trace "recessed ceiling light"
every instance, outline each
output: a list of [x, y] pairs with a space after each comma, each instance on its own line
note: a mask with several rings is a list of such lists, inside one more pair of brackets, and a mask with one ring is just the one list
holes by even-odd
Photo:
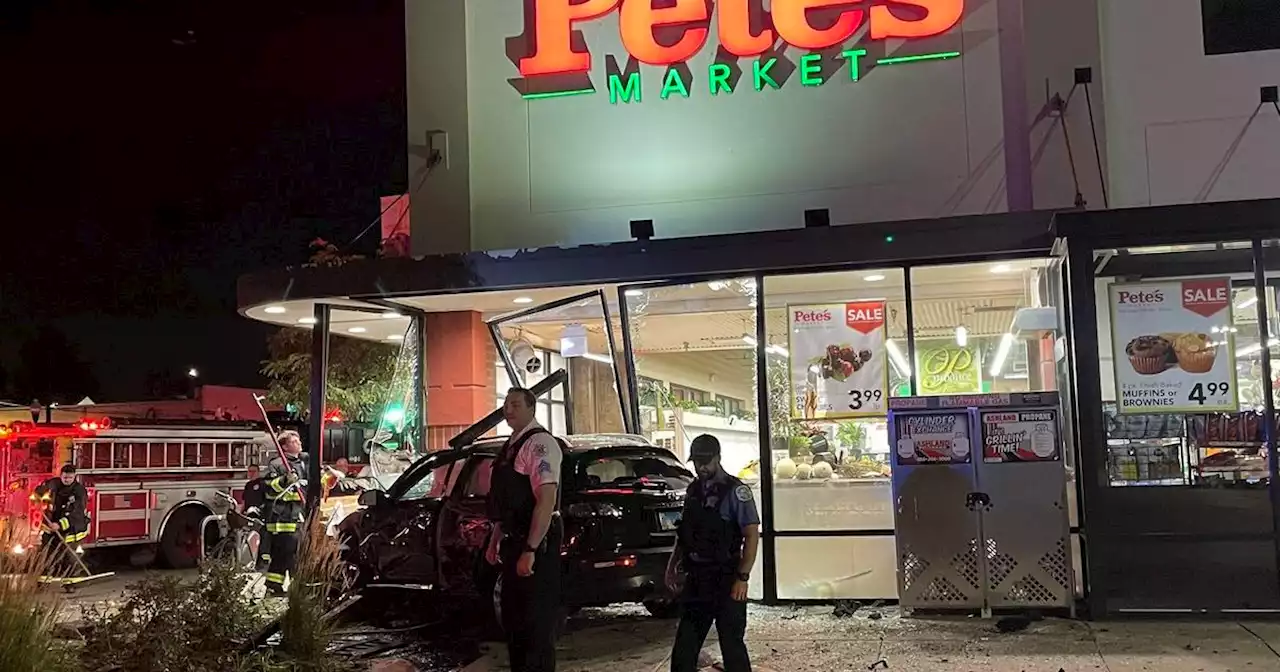
[[519, 304], [528, 304], [533, 302], [533, 299], [529, 297], [518, 297], [513, 300], [514, 303]]
[[315, 317], [304, 317], [297, 320], [298, 324], [307, 325], [314, 325], [317, 321]]
[[870, 282], [876, 282], [883, 281], [886, 276], [882, 274], [872, 274], [864, 276], [864, 280]]
[[1010, 272], [1013, 268], [1008, 264], [997, 264], [990, 269], [990, 273], [997, 273], [997, 274]]
[[387, 340], [394, 341], [402, 341], [405, 337], [401, 334], [392, 334], [387, 336]]
[[288, 311], [285, 307], [277, 305], [272, 305], [274, 306], [269, 306], [264, 309], [264, 312], [268, 314], [282, 314]]
[[366, 333], [368, 330], [364, 327], [352, 327], [348, 329], [349, 333], [357, 334]]
[[632, 297], [639, 297], [644, 295], [643, 290], [635, 289], [629, 289], [624, 292], [625, 296]]
[[382, 313], [381, 317], [384, 319], [396, 319], [402, 317], [400, 313], [393, 311], [389, 311]]

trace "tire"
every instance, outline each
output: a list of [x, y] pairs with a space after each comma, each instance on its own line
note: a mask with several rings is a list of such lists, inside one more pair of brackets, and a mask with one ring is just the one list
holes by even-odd
[[216, 526], [211, 525], [205, 539], [201, 538], [200, 526], [205, 517], [211, 514], [208, 510], [198, 506], [185, 506], [174, 512], [165, 526], [163, 535], [159, 544], [160, 556], [166, 566], [173, 569], [188, 569], [196, 567], [199, 563], [201, 555], [201, 543], [207, 549], [216, 544], [220, 536]]
[[676, 617], [679, 612], [679, 604], [672, 600], [655, 598], [643, 601], [643, 605], [652, 616], [659, 619], [671, 619]]

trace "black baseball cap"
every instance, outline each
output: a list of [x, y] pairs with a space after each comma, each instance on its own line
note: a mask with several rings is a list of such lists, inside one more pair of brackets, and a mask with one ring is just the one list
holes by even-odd
[[690, 446], [689, 456], [690, 460], [696, 464], [704, 464], [721, 455], [721, 448], [718, 439], [714, 436], [707, 434], [703, 434], [694, 438]]

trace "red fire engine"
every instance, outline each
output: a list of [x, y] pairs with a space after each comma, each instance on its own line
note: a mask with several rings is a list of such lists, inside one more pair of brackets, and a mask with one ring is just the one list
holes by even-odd
[[141, 550], [154, 550], [169, 567], [182, 568], [195, 566], [205, 545], [217, 542], [218, 526], [203, 526], [206, 517], [224, 512], [227, 504], [217, 493], [229, 494], [240, 501], [251, 468], [263, 463], [271, 444], [267, 433], [249, 424], [213, 423], [206, 425], [115, 424], [104, 418], [69, 424], [14, 423], [0, 428], [0, 481], [5, 489], [0, 498], [0, 526], [23, 526], [30, 530], [29, 545], [39, 542], [39, 526], [46, 504], [33, 496], [37, 486], [56, 475], [64, 463], [73, 463], [88, 494], [89, 531], [83, 549], [136, 546]]

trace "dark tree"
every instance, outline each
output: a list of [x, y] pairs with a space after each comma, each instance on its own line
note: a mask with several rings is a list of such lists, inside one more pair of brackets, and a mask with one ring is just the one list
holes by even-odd
[[86, 396], [93, 396], [98, 393], [98, 383], [90, 365], [81, 356], [78, 350], [63, 331], [48, 323], [42, 323], [29, 333], [18, 348], [18, 368], [12, 377], [12, 391], [15, 398], [27, 399], [34, 398], [46, 403], [74, 404]]

